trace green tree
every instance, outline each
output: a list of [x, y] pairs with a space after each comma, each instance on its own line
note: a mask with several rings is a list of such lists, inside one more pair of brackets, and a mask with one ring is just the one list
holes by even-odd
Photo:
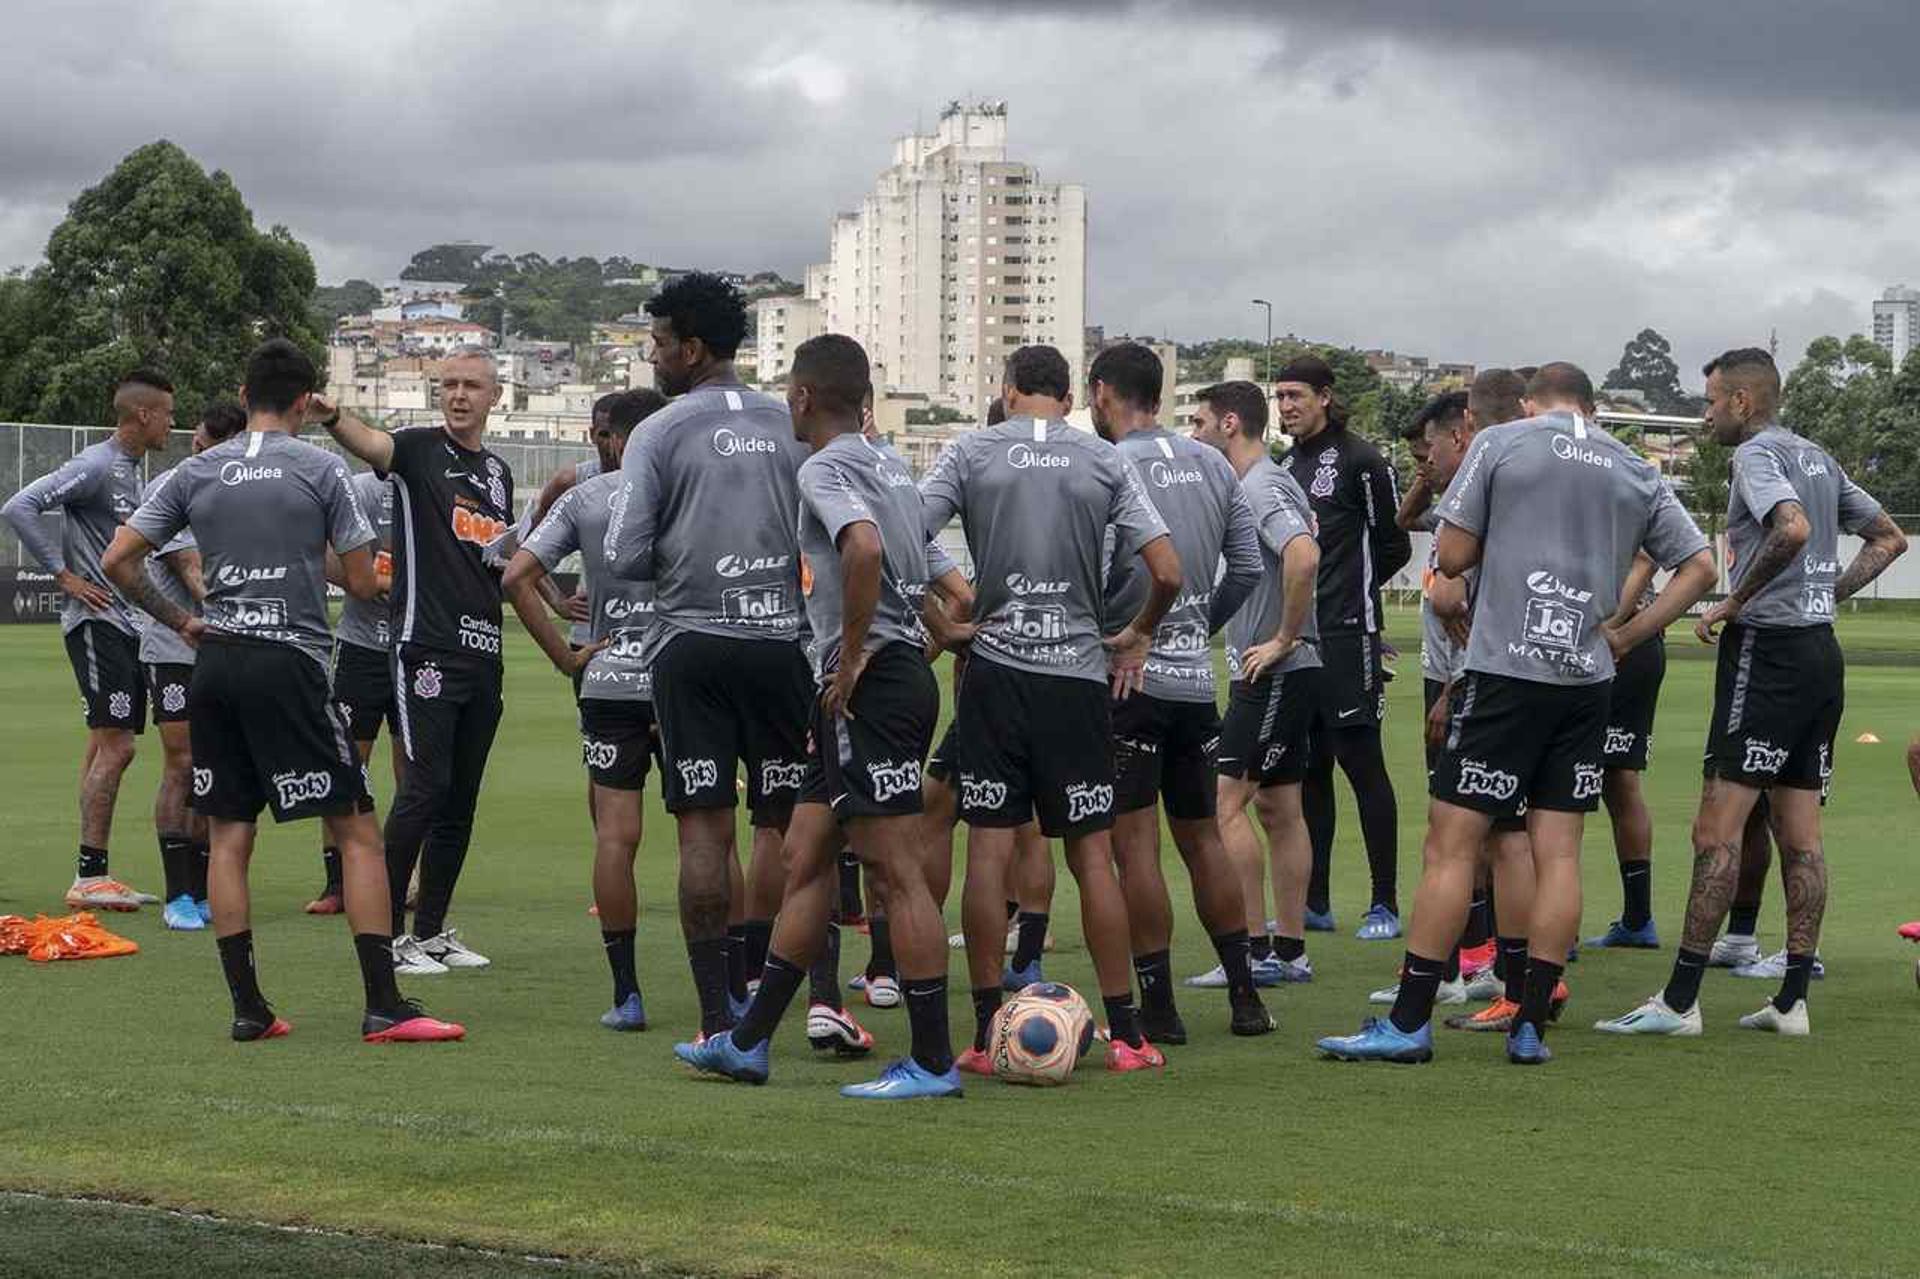
[[408, 280], [470, 283], [482, 278], [482, 264], [492, 246], [464, 243], [434, 245], [415, 253], [401, 273], [401, 279]]
[[1607, 389], [1635, 390], [1643, 394], [1650, 409], [1657, 413], [1684, 414], [1691, 411], [1693, 402], [1680, 387], [1678, 366], [1672, 358], [1670, 342], [1655, 330], [1647, 327], [1626, 344], [1619, 365], [1608, 373], [1602, 385]]
[[337, 286], [317, 286], [313, 293], [311, 308], [315, 330], [323, 332], [333, 329], [340, 319], [345, 316], [366, 313], [380, 304], [382, 293], [378, 287], [363, 279], [353, 278]]
[[45, 260], [0, 303], [0, 363], [10, 370], [0, 386], [0, 414], [30, 420], [90, 423], [105, 420], [115, 379], [135, 365], [158, 365], [175, 381], [180, 421], [192, 421], [209, 399], [231, 395], [246, 356], [264, 335], [286, 336], [321, 355], [308, 304], [316, 282], [309, 252], [282, 226], [260, 232], [232, 180], [222, 171], [207, 172], [177, 145], [159, 140], [129, 154], [103, 182], [80, 193], [48, 241]]

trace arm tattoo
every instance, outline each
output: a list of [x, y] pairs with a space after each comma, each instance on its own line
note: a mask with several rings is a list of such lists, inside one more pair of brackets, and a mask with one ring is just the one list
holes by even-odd
[[143, 570], [130, 585], [122, 586], [122, 594], [137, 607], [168, 628], [178, 632], [190, 619], [190, 614], [159, 591]]
[[1791, 954], [1812, 955], [1817, 949], [1828, 893], [1828, 874], [1822, 848], [1816, 844], [1808, 848], [1799, 848], [1783, 845], [1780, 850], [1781, 872], [1786, 894], [1787, 950]]
[[1696, 847], [1692, 881], [1688, 897], [1682, 943], [1687, 949], [1698, 952], [1710, 951], [1732, 903], [1739, 877], [1740, 845], [1736, 842], [1722, 842]]
[[1850, 598], [1880, 575], [1898, 554], [1895, 548], [1899, 543], [1899, 530], [1890, 517], [1883, 512], [1862, 532], [1866, 540], [1853, 560], [1835, 583], [1834, 592], [1836, 602]]
[[1774, 508], [1768, 535], [1758, 550], [1739, 587], [1730, 596], [1742, 605], [1780, 573], [1799, 552], [1799, 548], [1786, 531], [1794, 515], [1804, 522], [1804, 510], [1798, 502], [1783, 501]]

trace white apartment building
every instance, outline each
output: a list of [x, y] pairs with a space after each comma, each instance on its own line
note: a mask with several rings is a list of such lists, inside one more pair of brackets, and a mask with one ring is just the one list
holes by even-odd
[[945, 108], [933, 133], [907, 135], [894, 142], [893, 160], [856, 211], [836, 215], [830, 231], [829, 261], [807, 271], [808, 295], [822, 302], [824, 329], [854, 336], [868, 350], [879, 389], [927, 395], [934, 402], [972, 413], [998, 391], [1005, 356], [1024, 343], [1052, 344], [1068, 358], [1076, 387], [1083, 381], [1086, 260], [1086, 198], [1079, 185], [1042, 182], [1035, 166], [1008, 158], [1005, 103], [953, 104]]
[[1890, 354], [1896, 369], [1903, 363], [1907, 356], [1920, 342], [1920, 290], [1901, 285], [1888, 288], [1872, 306], [1873, 340]]
[[772, 384], [789, 371], [794, 351], [800, 344], [827, 331], [824, 318], [825, 308], [821, 299], [812, 297], [778, 296], [761, 298], [752, 304], [755, 317], [755, 371], [761, 384]]

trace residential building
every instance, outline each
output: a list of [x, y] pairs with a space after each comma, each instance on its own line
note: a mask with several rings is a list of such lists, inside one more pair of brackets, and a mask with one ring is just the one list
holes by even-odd
[[1920, 342], [1920, 291], [1901, 285], [1887, 288], [1881, 298], [1872, 303], [1873, 341], [1890, 354], [1896, 368], [1903, 364], [1907, 356]]
[[826, 332], [823, 302], [817, 298], [789, 296], [762, 297], [754, 303], [756, 372], [761, 384], [772, 384], [786, 375], [790, 368], [794, 350], [805, 341]]
[[1476, 367], [1468, 363], [1434, 361], [1425, 356], [1400, 354], [1390, 350], [1369, 349], [1361, 352], [1370, 367], [1387, 383], [1406, 391], [1423, 385], [1434, 386], [1444, 383], [1469, 384], [1476, 375]]
[[1008, 158], [1005, 103], [953, 104], [944, 109], [934, 131], [896, 138], [892, 162], [857, 210], [837, 215], [830, 226], [829, 260], [806, 271], [808, 296], [823, 303], [824, 330], [849, 334], [866, 346], [879, 388], [926, 394], [935, 402], [972, 412], [998, 391], [1005, 356], [1022, 344], [1053, 344], [1069, 359], [1076, 387], [1083, 381], [1086, 259], [1086, 197], [1079, 185], [1043, 182], [1036, 166]]

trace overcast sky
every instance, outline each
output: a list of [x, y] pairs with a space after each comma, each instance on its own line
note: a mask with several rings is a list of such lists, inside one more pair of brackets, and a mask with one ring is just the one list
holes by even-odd
[[829, 217], [854, 204], [889, 158], [889, 142], [957, 96], [1006, 99], [1014, 154], [1089, 190], [1089, 322], [1183, 339], [1262, 332], [1251, 296], [1273, 298], [1280, 332], [1487, 363], [1575, 358], [1604, 373], [1629, 335], [1649, 324], [1671, 337], [1688, 381], [1708, 354], [1778, 335], [1789, 360], [1815, 335], [1866, 329], [1870, 300], [1890, 282], [1920, 282], [1920, 8], [1910, 0], [1618, 0], [1604, 7], [1515, 0], [1186, 3], [599, 2], [278, 5], [218, 0], [10, 0], [0, 88], [0, 266], [35, 262], [67, 202], [135, 146], [164, 135], [235, 178], [260, 223], [285, 222], [311, 248], [323, 280], [394, 277], [413, 250], [438, 240], [477, 239], [506, 249], [787, 272], [824, 257]]

